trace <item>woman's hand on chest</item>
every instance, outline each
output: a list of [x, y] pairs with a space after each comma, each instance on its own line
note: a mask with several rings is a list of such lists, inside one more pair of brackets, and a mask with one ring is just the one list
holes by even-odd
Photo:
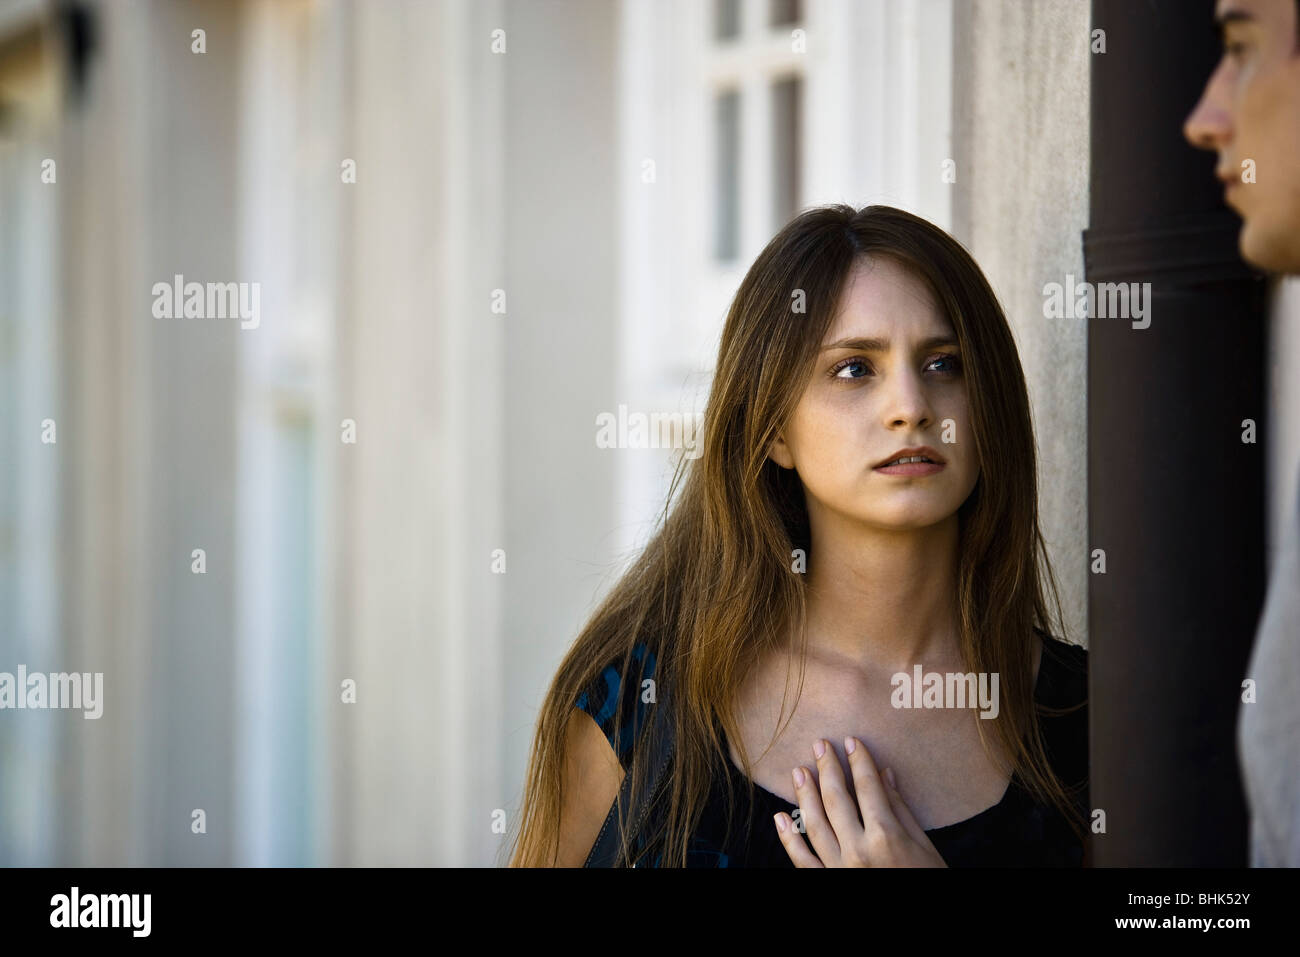
[[774, 817], [782, 844], [796, 867], [943, 867], [947, 866], [899, 793], [891, 770], [880, 773], [866, 747], [855, 736], [844, 740], [852, 781], [846, 781], [839, 759], [828, 741], [820, 740], [813, 746], [818, 772], [816, 781], [803, 766], [793, 771], [801, 821], [797, 824], [784, 811]]

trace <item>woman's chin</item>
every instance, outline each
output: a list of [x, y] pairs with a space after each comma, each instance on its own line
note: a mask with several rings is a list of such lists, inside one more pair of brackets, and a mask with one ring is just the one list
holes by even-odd
[[901, 510], [875, 514], [863, 517], [865, 523], [883, 531], [904, 532], [921, 531], [943, 523], [955, 515], [955, 511], [942, 509], [926, 508], [928, 509]]

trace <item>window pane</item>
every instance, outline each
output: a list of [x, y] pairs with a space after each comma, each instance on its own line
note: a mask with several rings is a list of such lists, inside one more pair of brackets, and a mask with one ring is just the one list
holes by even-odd
[[800, 22], [802, 18], [801, 0], [770, 0], [770, 25], [775, 26]]
[[715, 39], [720, 40], [732, 39], [738, 36], [740, 32], [740, 5], [739, 0], [714, 0], [715, 28]]
[[797, 211], [799, 202], [801, 173], [800, 166], [802, 79], [796, 75], [774, 82], [772, 92], [773, 122], [773, 205], [774, 226], [779, 230]]
[[276, 644], [265, 649], [264, 665], [278, 677], [276, 700], [267, 704], [267, 714], [277, 732], [268, 743], [271, 761], [264, 783], [275, 824], [269, 849], [271, 865], [310, 866], [314, 863], [312, 837], [314, 822], [312, 740], [317, 731], [312, 722], [313, 638], [318, 634], [315, 615], [314, 560], [319, 544], [313, 539], [314, 503], [313, 438], [311, 419], [292, 409], [277, 422], [273, 469], [269, 478], [275, 489], [275, 607], [272, 611]]
[[738, 254], [739, 212], [739, 91], [732, 90], [717, 95], [715, 102], [716, 184], [715, 231], [715, 257], [726, 262], [735, 259]]

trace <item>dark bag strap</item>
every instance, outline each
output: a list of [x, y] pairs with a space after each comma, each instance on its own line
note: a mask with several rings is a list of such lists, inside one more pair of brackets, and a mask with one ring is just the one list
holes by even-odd
[[628, 834], [630, 843], [644, 826], [650, 808], [665, 779], [674, 749], [674, 730], [672, 712], [665, 698], [654, 705], [646, 734], [647, 758], [650, 762], [651, 773], [647, 790], [640, 795], [635, 807], [629, 807], [632, 777], [630, 770], [624, 777], [620, 791], [585, 862], [584, 867], [614, 867], [627, 866], [621, 855], [620, 836], [622, 825], [617, 815], [621, 804], [627, 814], [623, 821], [632, 821]]

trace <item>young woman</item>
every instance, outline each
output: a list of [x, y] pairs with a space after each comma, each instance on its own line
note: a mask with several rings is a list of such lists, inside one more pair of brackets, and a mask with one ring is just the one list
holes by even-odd
[[[536, 732], [511, 866], [582, 866], [628, 773], [632, 802], [649, 793], [653, 810], [633, 833], [621, 832], [622, 859], [638, 866], [816, 866], [1078, 865], [1084, 862], [1087, 797], [1086, 652], [1051, 636], [1061, 614], [1038, 523], [1035, 446], [1025, 382], [1008, 323], [984, 276], [964, 248], [937, 227], [895, 208], [835, 205], [803, 211], [766, 246], [742, 282], [727, 317], [704, 423], [704, 455], [680, 462], [657, 533], [580, 633], [551, 683]], [[673, 749], [668, 774], [652, 789], [653, 751], [642, 733], [655, 709], [671, 708]], [[959, 704], [951, 674], [992, 695]]]

